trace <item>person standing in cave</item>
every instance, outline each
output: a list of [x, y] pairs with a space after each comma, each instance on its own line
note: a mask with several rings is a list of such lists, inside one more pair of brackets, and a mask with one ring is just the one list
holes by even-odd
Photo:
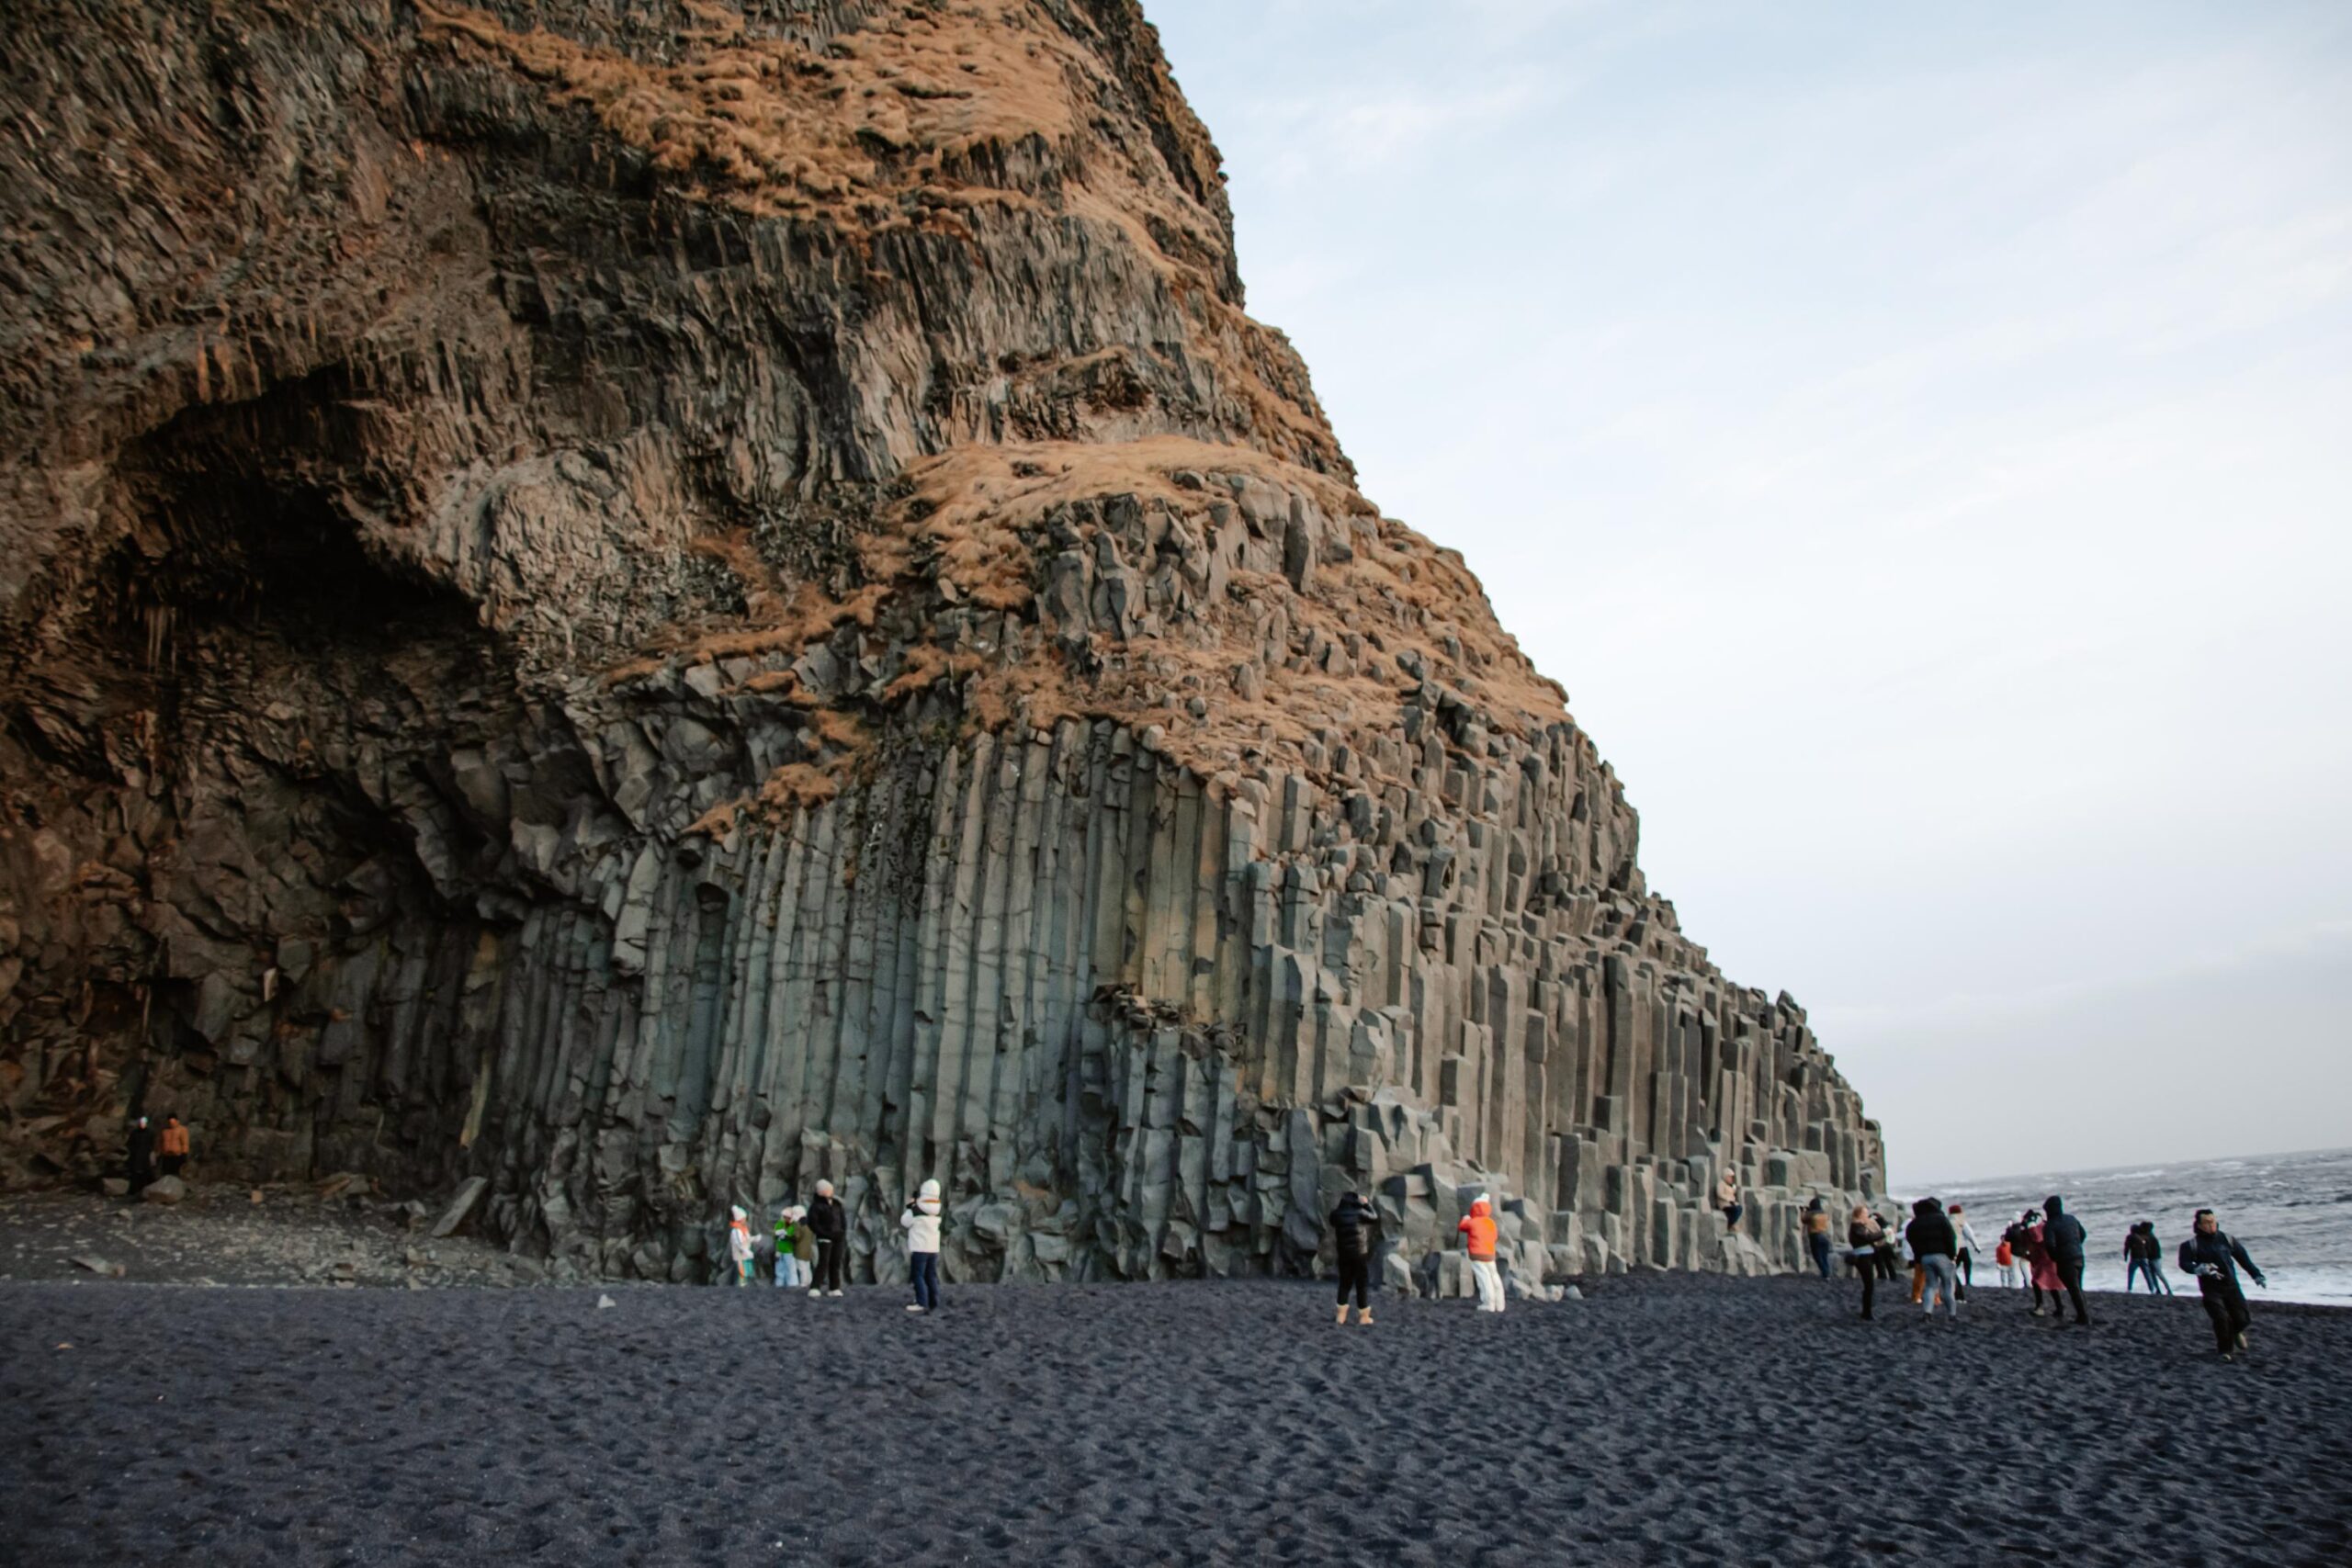
[[135, 1199], [155, 1179], [154, 1156], [155, 1137], [148, 1118], [141, 1115], [132, 1119], [128, 1132], [126, 1159], [130, 1196]]
[[811, 1296], [841, 1297], [847, 1232], [845, 1209], [835, 1197], [833, 1184], [829, 1180], [818, 1181], [815, 1197], [808, 1205], [806, 1222], [816, 1245], [813, 1280], [809, 1289]]
[[1351, 1290], [1355, 1296], [1356, 1322], [1365, 1326], [1374, 1323], [1369, 1304], [1371, 1263], [1376, 1236], [1377, 1212], [1352, 1190], [1345, 1192], [1329, 1217], [1333, 1229], [1338, 1265], [1338, 1292], [1335, 1323], [1348, 1322], [1348, 1299]]
[[175, 1114], [169, 1114], [160, 1134], [160, 1173], [166, 1177], [177, 1177], [183, 1168], [190, 1152], [189, 1132]]

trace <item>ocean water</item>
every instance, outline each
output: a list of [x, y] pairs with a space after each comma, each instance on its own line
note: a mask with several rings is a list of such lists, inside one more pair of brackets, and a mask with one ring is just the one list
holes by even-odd
[[[1922, 1188], [1902, 1201], [1932, 1192], [1946, 1203], [1964, 1202], [1969, 1220], [1989, 1255], [2001, 1231], [2023, 1210], [2058, 1193], [2088, 1230], [2087, 1288], [2121, 1291], [2127, 1276], [2122, 1252], [2126, 1233], [2139, 1220], [2153, 1221], [2163, 1249], [2164, 1267], [2176, 1290], [2195, 1293], [2194, 1280], [2179, 1274], [2174, 1258], [2199, 1207], [2214, 1208], [2223, 1230], [2237, 1238], [2269, 1280], [2267, 1293], [2247, 1283], [2248, 1297], [2352, 1306], [2352, 1148], [2328, 1151], [2015, 1176]], [[1990, 1259], [1978, 1259], [1980, 1280]]]

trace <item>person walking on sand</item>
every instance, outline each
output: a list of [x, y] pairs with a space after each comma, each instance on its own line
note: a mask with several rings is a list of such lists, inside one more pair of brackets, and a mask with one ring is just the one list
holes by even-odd
[[1811, 1201], [1804, 1215], [1807, 1247], [1823, 1280], [1827, 1281], [1831, 1279], [1833, 1246], [1831, 1235], [1831, 1218], [1821, 1197], [1816, 1195]]
[[847, 1238], [846, 1213], [833, 1194], [833, 1184], [829, 1180], [819, 1180], [805, 1220], [813, 1235], [816, 1249], [810, 1295], [841, 1297], [843, 1260]]
[[1955, 1203], [1948, 1210], [1948, 1216], [1955, 1230], [1959, 1246], [1956, 1260], [1956, 1302], [1966, 1302], [1973, 1280], [1973, 1258], [1975, 1252], [1981, 1249], [1981, 1245], [1966, 1218], [1964, 1205]]
[[900, 1224], [908, 1237], [910, 1279], [914, 1298], [907, 1310], [919, 1313], [935, 1312], [940, 1306], [939, 1262], [941, 1213], [940, 1185], [936, 1179], [926, 1179], [902, 1213]]
[[775, 1258], [774, 1277], [775, 1285], [779, 1289], [805, 1286], [808, 1281], [808, 1268], [801, 1251], [807, 1244], [806, 1227], [802, 1223], [806, 1211], [797, 1205], [787, 1205], [780, 1211], [774, 1228]]
[[729, 1255], [736, 1271], [736, 1284], [740, 1287], [750, 1286], [754, 1269], [754, 1249], [746, 1211], [739, 1205], [730, 1205], [730, 1220], [728, 1239]]
[[183, 1168], [190, 1153], [190, 1138], [188, 1130], [175, 1114], [167, 1114], [164, 1127], [161, 1131], [159, 1142], [159, 1170], [164, 1177], [177, 1177]]
[[1736, 1230], [1744, 1211], [1736, 1170], [1727, 1163], [1719, 1179], [1716, 1190], [1717, 1206], [1724, 1215], [1727, 1231]]
[[1931, 1317], [1939, 1300], [1946, 1306], [1948, 1316], [1957, 1318], [1955, 1264], [1958, 1242], [1954, 1228], [1937, 1199], [1929, 1195], [1915, 1201], [1912, 1219], [1905, 1228], [1905, 1240], [1927, 1283], [1925, 1312]]
[[2000, 1282], [2004, 1290], [2019, 1287], [2020, 1272], [2015, 1244], [2006, 1231], [1996, 1245], [1995, 1255]]
[[1478, 1297], [1478, 1311], [1500, 1314], [1505, 1310], [1504, 1290], [1497, 1261], [1498, 1225], [1491, 1216], [1490, 1202], [1482, 1195], [1473, 1201], [1469, 1214], [1458, 1224], [1457, 1230], [1464, 1237]]
[[2162, 1274], [2160, 1263], [2162, 1249], [2152, 1222], [2143, 1221], [2132, 1226], [2125, 1240], [2124, 1254], [2127, 1264], [2126, 1290], [2129, 1294], [2140, 1279], [2145, 1277], [2150, 1294], [2173, 1294], [2168, 1281]]
[[2250, 1314], [2236, 1272], [2241, 1266], [2257, 1285], [2267, 1289], [2267, 1279], [2238, 1242], [2222, 1231], [2212, 1210], [2199, 1208], [2194, 1217], [2192, 1235], [2181, 1244], [2177, 1257], [2179, 1269], [2197, 1277], [2203, 1305], [2213, 1328], [2217, 1351], [2224, 1362], [2247, 1352]]
[[154, 1135], [148, 1118], [142, 1115], [132, 1119], [127, 1135], [126, 1165], [130, 1196], [135, 1199], [155, 1179], [153, 1158]]
[[2052, 1259], [2053, 1269], [2074, 1308], [2075, 1325], [2089, 1325], [2091, 1321], [2086, 1306], [2082, 1289], [2087, 1235], [2080, 1222], [2065, 1213], [2062, 1197], [2052, 1195], [2044, 1203], [2043, 1245]]
[[2059, 1276], [2046, 1243], [2044, 1224], [2040, 1211], [2029, 1209], [2021, 1217], [2018, 1228], [2018, 1252], [2023, 1261], [2033, 1301], [2031, 1315], [2044, 1316], [2044, 1292], [2049, 1294], [2052, 1313], [2057, 1310], [2062, 1288]]
[[1338, 1260], [1338, 1288], [1335, 1323], [1348, 1322], [1348, 1299], [1351, 1290], [1355, 1296], [1356, 1322], [1366, 1326], [1374, 1322], [1369, 1304], [1371, 1263], [1375, 1243], [1377, 1212], [1351, 1189], [1344, 1193], [1329, 1216]]
[[1873, 1317], [1875, 1286], [1884, 1269], [1885, 1230], [1866, 1205], [1855, 1205], [1850, 1216], [1849, 1233], [1849, 1257], [1862, 1281], [1863, 1289], [1860, 1315], [1866, 1322]]

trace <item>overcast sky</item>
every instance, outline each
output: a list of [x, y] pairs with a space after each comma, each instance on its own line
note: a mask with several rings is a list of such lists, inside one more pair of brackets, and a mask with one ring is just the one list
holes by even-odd
[[1297, 343], [1369, 496], [1468, 559], [1528, 652], [1560, 681], [1642, 812], [1646, 874], [1735, 980], [1793, 993], [1887, 1132], [1894, 1183], [2352, 1144], [2352, 6], [1804, 6], [1467, 0], [1159, 0], [1148, 4], [1182, 85], [1225, 152], [1251, 310]]

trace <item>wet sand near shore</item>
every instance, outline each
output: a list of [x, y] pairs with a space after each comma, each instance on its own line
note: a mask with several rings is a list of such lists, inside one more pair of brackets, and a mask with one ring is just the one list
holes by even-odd
[[1590, 1299], [1482, 1317], [1463, 1303], [1382, 1302], [1374, 1327], [1334, 1327], [1324, 1287], [1265, 1282], [950, 1290], [946, 1313], [914, 1318], [898, 1290], [860, 1288], [836, 1303], [781, 1292], [620, 1286], [541, 1290], [205, 1289], [107, 1280], [0, 1283], [2, 1561], [60, 1565], [173, 1557], [204, 1562], [1448, 1563], [2342, 1562], [2352, 1560], [2352, 1311], [2256, 1305], [2251, 1360], [2218, 1363], [2195, 1300], [2099, 1299], [2089, 1332], [2030, 1318], [2018, 1299], [1982, 1291], [1957, 1325], [1898, 1305], [1862, 1325], [1848, 1283], [1655, 1277], [1598, 1281]]

